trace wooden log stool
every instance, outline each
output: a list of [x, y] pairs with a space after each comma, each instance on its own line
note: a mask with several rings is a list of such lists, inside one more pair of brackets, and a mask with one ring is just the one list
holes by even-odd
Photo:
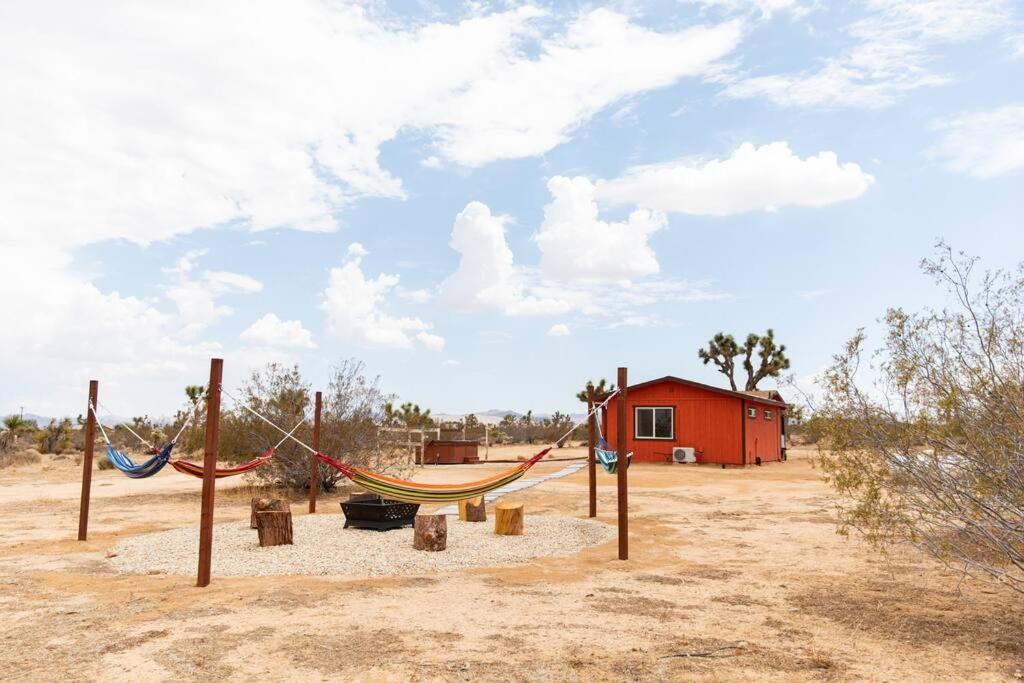
[[477, 496], [479, 497], [458, 501], [459, 517], [460, 521], [475, 522], [485, 522], [487, 519], [485, 502], [483, 496]]
[[446, 516], [441, 514], [433, 515], [418, 515], [414, 518], [414, 549], [436, 552], [446, 550], [447, 531]]
[[257, 529], [257, 513], [261, 511], [290, 511], [290, 505], [288, 501], [283, 499], [257, 498], [251, 498], [251, 507], [250, 528]]
[[498, 503], [495, 507], [495, 535], [523, 535], [523, 504], [519, 503]]
[[291, 512], [290, 509], [286, 511], [276, 510], [260, 511], [256, 512], [259, 544], [262, 547], [291, 544], [293, 543], [293, 533]]

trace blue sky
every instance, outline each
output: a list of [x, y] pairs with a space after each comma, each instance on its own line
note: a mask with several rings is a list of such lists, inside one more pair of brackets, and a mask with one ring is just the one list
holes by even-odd
[[0, 284], [8, 321], [0, 336], [0, 412], [79, 413], [89, 377], [99, 378], [104, 402], [119, 414], [167, 414], [179, 404], [183, 385], [204, 381], [210, 355], [224, 356], [229, 388], [265, 361], [296, 362], [316, 385], [341, 358], [360, 358], [390, 392], [447, 414], [490, 409], [577, 410], [572, 394], [586, 381], [627, 365], [636, 381], [670, 373], [721, 385], [725, 379], [700, 364], [695, 350], [716, 332], [776, 331], [804, 385], [860, 326], [872, 330], [887, 306], [943, 305], [942, 298], [916, 267], [939, 237], [982, 258], [987, 267], [1012, 267], [1024, 252], [1021, 218], [1024, 174], [1024, 17], [1017, 3], [983, 0], [839, 3], [726, 0], [719, 2], [519, 3], [223, 3], [214, 11], [199, 5], [114, 7], [43, 3], [6, 8], [0, 26], [0, 82], [6, 83], [0, 141]]

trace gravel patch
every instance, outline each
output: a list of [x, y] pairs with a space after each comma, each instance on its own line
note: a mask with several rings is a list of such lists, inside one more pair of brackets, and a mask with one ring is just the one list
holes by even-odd
[[[520, 564], [539, 557], [565, 556], [612, 539], [615, 535], [614, 527], [595, 521], [562, 516], [525, 516], [523, 536], [495, 536], [492, 521], [471, 523], [448, 519], [447, 550], [440, 552], [417, 551], [412, 548], [413, 532], [411, 528], [383, 532], [342, 528], [343, 519], [336, 515], [304, 515], [293, 518], [293, 545], [262, 548], [258, 545], [256, 530], [250, 529], [248, 521], [218, 524], [214, 528], [212, 572], [215, 576], [336, 575], [373, 576], [451, 571], [474, 567]], [[119, 573], [191, 575], [195, 573], [198, 553], [198, 528], [187, 527], [124, 539], [115, 546], [109, 562]]]

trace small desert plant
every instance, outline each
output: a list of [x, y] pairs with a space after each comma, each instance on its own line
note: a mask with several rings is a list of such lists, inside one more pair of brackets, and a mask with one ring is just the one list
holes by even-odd
[[29, 449], [4, 452], [0, 452], [0, 468], [19, 466], [23, 465], [36, 464], [41, 461], [41, 455], [37, 450], [30, 448]]

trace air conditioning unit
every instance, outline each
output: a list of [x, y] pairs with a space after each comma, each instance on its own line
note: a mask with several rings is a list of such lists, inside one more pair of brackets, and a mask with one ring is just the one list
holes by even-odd
[[672, 453], [673, 461], [676, 463], [696, 463], [695, 449], [692, 447], [674, 447]]

